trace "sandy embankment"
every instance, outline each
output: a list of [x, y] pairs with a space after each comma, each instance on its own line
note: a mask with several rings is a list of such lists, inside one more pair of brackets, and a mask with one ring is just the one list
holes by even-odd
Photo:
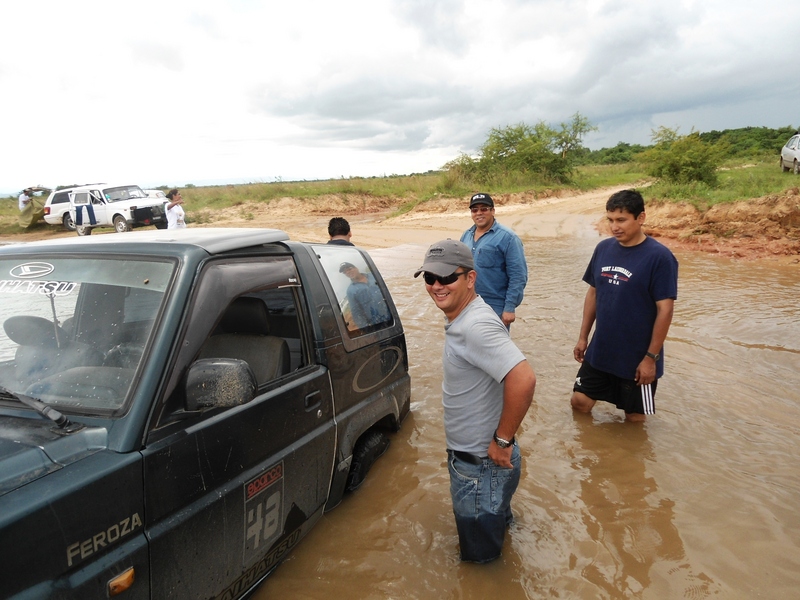
[[[193, 212], [190, 198], [185, 207], [192, 227], [264, 227], [284, 229], [292, 239], [315, 242], [327, 241], [327, 222], [331, 216], [344, 216], [351, 224], [356, 244], [368, 248], [383, 248], [409, 244], [427, 245], [443, 238], [458, 236], [472, 224], [465, 198], [443, 198], [431, 200], [398, 217], [389, 217], [400, 203], [395, 199], [353, 195], [336, 195], [301, 201], [293, 198], [285, 198], [266, 203], [249, 202], [213, 212], [208, 209]], [[647, 206], [646, 232], [672, 247], [746, 259], [769, 258], [791, 263], [800, 262], [800, 189], [792, 188], [780, 195], [716, 206], [703, 212], [685, 203], [652, 203]], [[498, 219], [525, 237], [555, 237], [563, 235], [595, 235], [604, 228], [604, 206], [608, 197], [623, 186], [576, 194], [523, 193], [494, 195]], [[5, 241], [28, 241], [75, 235], [54, 226], [12, 236]]]
[[[333, 197], [301, 202], [287, 198], [262, 205], [247, 203], [217, 212], [214, 227], [275, 227], [286, 231], [292, 239], [314, 242], [327, 242], [327, 224], [330, 216], [344, 216], [351, 224], [354, 243], [368, 249], [394, 247], [406, 244], [428, 245], [443, 238], [458, 238], [472, 223], [465, 199], [446, 198], [426, 202], [423, 209], [418, 208], [398, 217], [389, 217], [394, 206], [385, 206], [381, 199]], [[536, 198], [529, 194], [495, 195], [497, 219], [525, 237], [552, 237], [584, 231], [596, 236], [595, 224], [604, 214], [604, 203], [614, 189], [561, 197], [551, 196]], [[201, 220], [210, 225], [210, 220], [204, 215]]]
[[[465, 198], [444, 198], [427, 202], [400, 217], [388, 217], [394, 207], [385, 199], [332, 197], [301, 203], [288, 198], [265, 205], [246, 204], [228, 209], [217, 215], [216, 226], [262, 226], [283, 228], [292, 238], [307, 241], [325, 241], [327, 221], [333, 215], [345, 216], [351, 223], [355, 242], [366, 248], [381, 248], [409, 244], [426, 245], [447, 237], [457, 237], [472, 224]], [[647, 206], [646, 231], [671, 247], [745, 259], [773, 258], [783, 262], [800, 262], [800, 190], [793, 188], [780, 195], [716, 206], [704, 212], [686, 203], [654, 203]], [[552, 195], [504, 194], [494, 196], [498, 219], [525, 237], [555, 237], [563, 235], [595, 235], [604, 229], [605, 202], [612, 193], [629, 185], [577, 194]]]

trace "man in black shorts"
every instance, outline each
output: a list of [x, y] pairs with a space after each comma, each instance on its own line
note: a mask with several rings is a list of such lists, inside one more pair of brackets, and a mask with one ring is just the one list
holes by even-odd
[[[590, 286], [585, 298], [579, 339], [573, 351], [575, 360], [582, 363], [576, 378], [571, 399], [572, 409], [589, 414], [598, 399], [609, 402], [625, 412], [626, 421], [645, 421], [646, 415], [655, 413], [654, 399], [658, 379], [663, 373], [663, 345], [671, 323], [677, 291], [678, 263], [671, 251], [644, 233], [642, 227], [645, 220], [643, 196], [633, 190], [625, 190], [611, 195], [606, 205], [607, 217], [614, 239], [608, 238], [598, 244], [582, 279]], [[595, 331], [590, 344], [588, 338], [594, 324]]]

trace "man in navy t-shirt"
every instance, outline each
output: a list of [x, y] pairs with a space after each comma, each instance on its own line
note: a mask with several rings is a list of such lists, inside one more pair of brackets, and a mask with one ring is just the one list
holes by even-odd
[[[645, 221], [644, 202], [640, 193], [633, 190], [625, 190], [613, 194], [606, 203], [607, 217], [613, 238], [600, 241], [582, 279], [590, 286], [585, 298], [579, 339], [573, 351], [575, 360], [582, 363], [575, 381], [571, 403], [574, 410], [589, 414], [597, 400], [611, 402], [624, 412], [628, 421], [645, 421], [646, 415], [655, 413], [654, 398], [658, 379], [663, 373], [663, 345], [672, 320], [674, 302], [677, 297], [678, 262], [670, 250], [644, 233], [642, 228]], [[595, 330], [590, 343], [588, 338], [594, 324]]]

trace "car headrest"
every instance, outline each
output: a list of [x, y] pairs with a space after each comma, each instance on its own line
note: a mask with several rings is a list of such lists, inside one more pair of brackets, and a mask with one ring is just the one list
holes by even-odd
[[233, 333], [257, 335], [270, 335], [267, 307], [264, 302], [258, 298], [246, 297], [239, 297], [229, 305], [214, 333], [218, 334], [223, 333], [229, 334]]
[[7, 318], [3, 324], [4, 331], [11, 340], [18, 344], [26, 346], [39, 346], [56, 348], [58, 345], [56, 335], [58, 330], [58, 339], [65, 343], [67, 335], [63, 329], [49, 320], [41, 317], [26, 315], [18, 315]]

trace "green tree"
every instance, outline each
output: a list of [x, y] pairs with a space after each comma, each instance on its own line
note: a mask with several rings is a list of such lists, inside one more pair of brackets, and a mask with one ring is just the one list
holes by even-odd
[[568, 161], [557, 152], [557, 132], [542, 121], [533, 126], [523, 123], [503, 128], [494, 128], [490, 131], [486, 141], [480, 149], [479, 170], [484, 174], [513, 173], [521, 173], [561, 182], [569, 179], [570, 167]]
[[570, 122], [560, 124], [560, 130], [556, 134], [555, 145], [560, 150], [562, 158], [566, 158], [568, 154], [576, 151], [582, 148], [582, 140], [585, 135], [598, 129], [597, 127], [592, 125], [589, 120], [577, 111], [572, 117]]
[[524, 123], [491, 129], [476, 158], [463, 154], [443, 167], [448, 173], [448, 181], [470, 180], [483, 184], [501, 181], [543, 181], [563, 183], [570, 180], [573, 155], [580, 154], [582, 137], [594, 128], [585, 117], [576, 112], [570, 122], [560, 124], [561, 129], [557, 130], [541, 121], [533, 125]]
[[679, 135], [678, 130], [661, 126], [651, 134], [654, 145], [639, 156], [645, 165], [649, 174], [673, 183], [688, 183], [694, 181], [703, 182], [712, 187], [717, 184], [717, 170], [725, 155], [726, 144], [711, 145], [702, 141], [699, 133], [693, 131], [686, 136]]

